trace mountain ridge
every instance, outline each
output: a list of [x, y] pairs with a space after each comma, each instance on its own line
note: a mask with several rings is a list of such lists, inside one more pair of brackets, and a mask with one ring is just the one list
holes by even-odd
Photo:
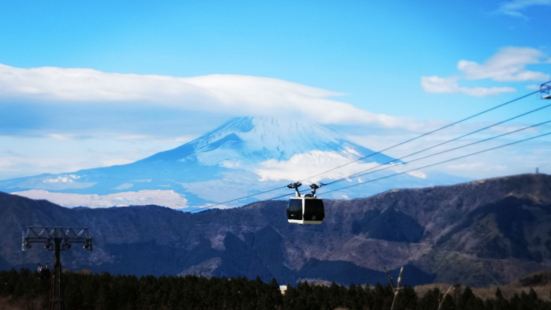
[[[131, 208], [67, 209], [45, 201], [36, 201], [7, 194], [0, 194], [0, 226], [1, 240], [0, 259], [10, 266], [27, 266], [50, 260], [49, 253], [38, 249], [23, 254], [19, 250], [20, 230], [27, 225], [57, 225], [88, 226], [94, 235], [96, 244], [95, 251], [89, 255], [77, 250], [64, 253], [69, 268], [86, 268], [117, 273], [152, 274], [197, 274], [211, 276], [242, 276], [267, 279], [276, 278], [279, 282], [292, 283], [301, 279], [332, 281], [343, 283], [371, 283], [384, 277], [383, 269], [395, 270], [405, 264], [411, 269], [410, 284], [433, 282], [459, 282], [474, 285], [482, 285], [497, 281], [505, 283], [529, 273], [547, 269], [551, 264], [551, 226], [551, 176], [526, 174], [447, 186], [389, 191], [367, 198], [348, 200], [326, 200], [326, 219], [322, 225], [312, 226], [289, 225], [285, 216], [286, 201], [263, 201], [228, 210], [209, 210], [194, 214], [153, 206]], [[530, 216], [502, 216], [520, 213]]]

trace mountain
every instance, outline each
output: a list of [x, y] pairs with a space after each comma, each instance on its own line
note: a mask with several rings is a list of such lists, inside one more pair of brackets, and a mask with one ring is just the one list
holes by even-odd
[[293, 283], [299, 280], [332, 281], [345, 284], [385, 282], [384, 269], [396, 271], [402, 265], [406, 266], [405, 283], [410, 284], [441, 282], [481, 285], [510, 282], [527, 274], [548, 269], [551, 262], [551, 176], [528, 174], [477, 181], [450, 186], [392, 190], [367, 198], [347, 200], [326, 200], [326, 219], [322, 225], [293, 225], [287, 223], [285, 215], [286, 201], [263, 201], [232, 209], [222, 210], [213, 209], [193, 214], [155, 206], [93, 209], [85, 208], [64, 208], [43, 200], [35, 200], [8, 194], [0, 194], [0, 268], [30, 266], [51, 261], [51, 253], [37, 247], [23, 253], [20, 249], [20, 235], [23, 228], [29, 225], [88, 226], [94, 236], [95, 248], [91, 254], [76, 248], [63, 253], [64, 264], [69, 268], [128, 274], [192, 274], [208, 276], [243, 276], [268, 280], [275, 278], [281, 283]]
[[[352, 172], [371, 167], [375, 164], [399, 162], [384, 154], [373, 154], [372, 150], [346, 140], [338, 133], [317, 124], [291, 119], [240, 117], [231, 120], [210, 132], [177, 148], [159, 153], [130, 164], [57, 174], [48, 174], [0, 181], [0, 190], [36, 199], [45, 199], [67, 206], [107, 207], [116, 205], [153, 204], [176, 208], [199, 207], [277, 187], [284, 188], [275, 195], [286, 193], [283, 185], [368, 155], [373, 155], [365, 160], [332, 172], [325, 180], [346, 176]], [[382, 191], [397, 186], [418, 186], [430, 184], [428, 180], [406, 175], [346, 192], [349, 197], [357, 197]], [[268, 194], [259, 198], [268, 199], [272, 196]]]

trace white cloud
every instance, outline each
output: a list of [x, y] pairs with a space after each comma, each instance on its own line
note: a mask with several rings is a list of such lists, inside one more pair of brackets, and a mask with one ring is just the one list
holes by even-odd
[[454, 77], [425, 76], [424, 76], [421, 79], [421, 85], [423, 90], [429, 93], [460, 93], [473, 96], [479, 96], [498, 95], [496, 94], [515, 92], [515, 89], [511, 87], [466, 87], [460, 86], [458, 82], [458, 78]]
[[337, 93], [300, 84], [272, 78], [236, 75], [212, 75], [186, 78], [170, 76], [109, 73], [85, 68], [63, 68], [55, 67], [19, 68], [0, 64], [0, 100], [16, 98], [38, 102], [51, 102], [73, 104], [83, 103], [116, 104], [146, 104], [170, 106], [195, 111], [220, 112], [232, 115], [297, 115], [314, 119], [323, 123], [369, 123], [387, 127], [405, 127], [405, 121], [387, 115], [371, 113], [355, 107], [350, 104], [333, 99]]
[[89, 168], [93, 168], [124, 164], [130, 163], [163, 150], [171, 149], [191, 140], [192, 136], [185, 136], [169, 137], [115, 133], [82, 136], [65, 133], [58, 133], [63, 139], [52, 138], [52, 134], [38, 135], [10, 136], [0, 135], [0, 180], [16, 177], [46, 173], [64, 173]]
[[[301, 180], [308, 178], [325, 170], [329, 167], [335, 167], [349, 163], [353, 158], [348, 157], [336, 152], [315, 151], [304, 153], [293, 155], [289, 160], [284, 161], [274, 160], [269, 160], [262, 162], [255, 172], [259, 177], [261, 181], [282, 181]], [[307, 182], [319, 182], [320, 178], [327, 179], [336, 179], [346, 177], [360, 171], [370, 169], [379, 165], [374, 162], [367, 163], [361, 162], [357, 162], [331, 172], [326, 173], [318, 177], [310, 178]]]
[[66, 141], [74, 139], [75, 137], [74, 135], [57, 133], [50, 133], [46, 135], [49, 138], [60, 141]]
[[131, 183], [123, 183], [114, 188], [117, 190], [127, 190], [133, 187], [135, 185]]
[[414, 171], [412, 171], [407, 173], [408, 175], [421, 179], [427, 179], [428, 176], [427, 175], [425, 172], [418, 170]]
[[237, 161], [225, 160], [220, 163], [220, 165], [221, 167], [233, 169], [239, 168], [241, 165], [241, 163]]
[[537, 6], [551, 6], [551, 0], [513, 0], [502, 3], [498, 9], [498, 13], [505, 14], [510, 16], [519, 17], [525, 17], [525, 15], [520, 11], [522, 11], [530, 7]]
[[67, 175], [63, 175], [52, 178], [50, 178], [43, 180], [43, 183], [51, 183], [55, 184], [59, 183], [64, 184], [68, 184], [73, 183], [80, 178], [78, 175], [69, 174]]
[[105, 195], [89, 194], [83, 194], [63, 193], [51, 192], [43, 190], [27, 190], [29, 191], [14, 192], [13, 194], [33, 199], [44, 199], [66, 207], [74, 207], [83, 206], [95, 208], [100, 207], [126, 206], [137, 205], [158, 205], [176, 209], [185, 208], [187, 204], [187, 200], [179, 194], [171, 190], [144, 190], [133, 192], [123, 192]]
[[501, 83], [504, 82], [517, 82], [544, 81], [550, 78], [548, 74], [536, 71], [528, 70], [527, 67], [531, 65], [546, 65], [545, 56], [543, 52], [537, 49], [525, 47], [506, 47], [501, 49], [484, 63], [480, 63], [469, 60], [460, 60], [457, 64], [458, 74], [449, 77], [433, 76], [421, 76], [421, 86], [425, 92], [432, 93], [459, 93], [474, 96], [487, 96], [515, 92], [515, 88], [508, 86], [474, 87], [462, 86], [461, 82], [465, 80], [477, 81], [482, 80]]
[[[536, 167], [542, 167], [549, 163], [548, 158], [551, 158], [551, 141], [545, 138], [541, 138], [530, 142], [526, 142], [514, 147], [505, 148], [491, 152], [478, 155], [471, 158], [453, 162], [434, 168], [439, 171], [448, 173], [452, 175], [475, 179], [490, 177], [519, 174], [524, 173], [533, 173]], [[494, 145], [500, 145], [514, 140], [504, 139]], [[549, 170], [541, 172], [549, 173]]]
[[501, 49], [484, 63], [480, 64], [476, 62], [467, 60], [460, 60], [457, 66], [467, 79], [475, 80], [488, 79], [499, 82], [544, 81], [550, 79], [549, 75], [541, 72], [527, 70], [526, 66], [544, 62], [544, 54], [539, 50], [533, 48], [519, 47], [507, 47]]

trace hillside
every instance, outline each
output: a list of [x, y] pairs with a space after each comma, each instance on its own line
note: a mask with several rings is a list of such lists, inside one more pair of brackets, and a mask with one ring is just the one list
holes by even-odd
[[285, 201], [267, 201], [227, 210], [212, 210], [191, 214], [155, 206], [96, 209], [81, 208], [67, 209], [45, 201], [38, 201], [7, 194], [0, 194], [0, 269], [50, 262], [50, 254], [38, 247], [23, 253], [20, 249], [20, 235], [24, 226], [33, 225], [88, 226], [94, 235], [96, 246], [91, 254], [75, 248], [63, 254], [64, 263], [69, 268], [137, 274], [193, 274], [211, 276], [234, 276], [259, 277], [268, 280], [274, 277], [279, 281], [292, 283], [298, 280], [325, 280], [343, 283], [371, 283], [386, 281], [382, 270], [406, 265], [406, 283], [413, 284], [436, 282], [461, 283], [475, 285], [509, 282], [529, 273], [547, 269], [551, 261], [551, 175], [521, 175], [485, 180], [450, 186], [396, 190], [361, 199], [326, 201], [326, 221], [320, 226], [289, 225], [285, 220]]

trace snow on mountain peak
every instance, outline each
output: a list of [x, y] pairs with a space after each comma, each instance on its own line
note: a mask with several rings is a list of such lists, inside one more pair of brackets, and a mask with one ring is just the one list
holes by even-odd
[[[371, 151], [341, 138], [337, 133], [327, 128], [309, 121], [293, 118], [286, 119], [270, 117], [236, 117], [210, 132], [178, 148], [154, 155], [149, 159], [156, 160], [177, 160], [185, 162], [193, 158], [206, 165], [219, 165], [224, 162], [245, 167], [249, 163], [256, 163], [267, 160], [289, 160], [293, 155], [315, 151], [336, 152], [341, 153], [345, 156], [351, 158], [364, 156]], [[379, 162], [388, 159], [385, 155], [381, 155], [372, 159]]]
[[[298, 118], [240, 117], [232, 119], [215, 129], [179, 147], [156, 154], [131, 164], [85, 170], [54, 175], [43, 175], [0, 182], [0, 190], [31, 195], [35, 198], [57, 199], [61, 205], [72, 205], [77, 201], [86, 201], [92, 206], [132, 204], [138, 202], [157, 203], [168, 206], [200, 206], [216, 201], [227, 200], [293, 180], [303, 179], [335, 167], [346, 164], [346, 169], [337, 169], [311, 182], [345, 177], [357, 171], [368, 169], [377, 164], [385, 164], [395, 159], [378, 153], [347, 140], [329, 128]], [[356, 161], [363, 157], [370, 157], [364, 161]]]

